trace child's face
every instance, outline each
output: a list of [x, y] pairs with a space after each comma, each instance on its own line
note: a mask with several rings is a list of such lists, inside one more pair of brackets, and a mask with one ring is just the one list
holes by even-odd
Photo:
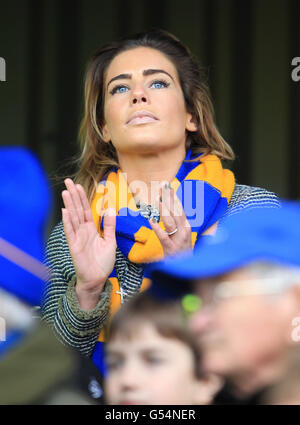
[[106, 397], [109, 404], [193, 404], [197, 402], [196, 397], [199, 392], [200, 381], [195, 377], [195, 362], [191, 348], [179, 339], [162, 337], [150, 323], [143, 323], [138, 325], [132, 337], [116, 335], [114, 339], [108, 343], [107, 356], [109, 372], [106, 384]]

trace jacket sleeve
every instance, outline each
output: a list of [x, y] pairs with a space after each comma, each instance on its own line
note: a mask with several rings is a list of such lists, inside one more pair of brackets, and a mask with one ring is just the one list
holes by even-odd
[[265, 189], [258, 187], [247, 186], [247, 185], [236, 184], [231, 200], [228, 206], [227, 210], [222, 218], [233, 215], [242, 211], [245, 210], [260, 208], [280, 208], [281, 204], [279, 199], [276, 194]]
[[76, 282], [76, 275], [65, 236], [62, 221], [53, 230], [49, 238], [46, 248], [45, 264], [51, 269], [51, 277], [46, 283], [41, 312], [43, 321], [49, 324], [57, 336], [64, 344], [72, 347], [78, 350], [84, 355], [91, 356], [98, 339], [99, 333], [109, 314], [109, 309], [111, 289], [111, 283], [107, 280], [105, 286], [98, 303], [94, 309], [87, 311], [81, 309], [78, 302], [74, 287]]

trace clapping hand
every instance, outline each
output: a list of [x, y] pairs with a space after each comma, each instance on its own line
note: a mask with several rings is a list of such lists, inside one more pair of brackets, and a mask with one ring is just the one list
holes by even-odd
[[160, 191], [160, 196], [158, 200], [160, 216], [165, 228], [165, 231], [160, 227], [158, 223], [151, 219], [150, 222], [152, 229], [154, 230], [162, 245], [165, 256], [173, 255], [179, 252], [192, 249], [191, 227], [186, 217], [181, 203], [174, 192], [175, 191], [166, 184]]
[[76, 273], [77, 279], [75, 289], [81, 308], [87, 310], [94, 308], [98, 302], [106, 281], [114, 266], [116, 254], [116, 244], [115, 233], [116, 215], [113, 209], [107, 210], [104, 217], [103, 228], [104, 228], [103, 237], [100, 236], [95, 226], [91, 209], [87, 197], [83, 188], [80, 184], [75, 184], [69, 177], [65, 182], [67, 190], [62, 191], [62, 196], [65, 208], [62, 209], [62, 220], [66, 237]]

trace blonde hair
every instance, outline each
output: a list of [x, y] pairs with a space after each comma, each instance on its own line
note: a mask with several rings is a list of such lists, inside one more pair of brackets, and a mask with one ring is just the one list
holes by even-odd
[[87, 66], [85, 81], [85, 96], [84, 115], [80, 127], [79, 136], [81, 148], [81, 154], [78, 160], [79, 164], [79, 169], [75, 177], [75, 181], [83, 186], [87, 194], [89, 201], [91, 201], [96, 189], [97, 185], [113, 167], [118, 167], [117, 153], [111, 142], [107, 143], [103, 139], [101, 131], [104, 124], [104, 84], [106, 71], [113, 58], [122, 52], [139, 47], [148, 47], [158, 50], [167, 56], [169, 60], [173, 63], [177, 70], [183, 93], [187, 110], [191, 114], [198, 127], [197, 132], [188, 132], [186, 140], [186, 148], [190, 148], [193, 155], [205, 154], [214, 154], [222, 160], [234, 160], [234, 154], [231, 148], [222, 137], [218, 130], [214, 120], [214, 112], [209, 89], [205, 81], [203, 72], [187, 47], [180, 42], [174, 35], [162, 30], [157, 29], [142, 33], [105, 45], [94, 53]]

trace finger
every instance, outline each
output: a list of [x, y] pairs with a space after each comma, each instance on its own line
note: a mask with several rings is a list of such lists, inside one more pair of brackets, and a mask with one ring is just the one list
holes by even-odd
[[79, 193], [78, 192], [77, 188], [73, 181], [70, 179], [65, 179], [65, 184], [71, 196], [73, 202], [74, 208], [77, 214], [79, 220], [79, 224], [84, 222], [84, 213]]
[[62, 196], [65, 207], [69, 214], [68, 215], [73, 227], [74, 231], [75, 233], [79, 227], [79, 221], [78, 217], [74, 208], [73, 202], [70, 193], [66, 190], [65, 189], [62, 193]]
[[170, 213], [176, 224], [178, 228], [182, 228], [185, 227], [188, 222], [182, 205], [175, 192], [172, 188], [171, 191], [171, 204]]
[[[104, 206], [105, 196], [101, 196], [103, 197], [99, 200], [98, 201], [96, 207], [97, 217], [97, 221], [96, 228], [100, 235], [102, 234], [101, 225], [103, 219], [104, 221], [104, 217], [105, 211]], [[100, 203], [100, 208], [99, 206]]]
[[82, 206], [84, 213], [84, 217], [86, 221], [93, 221], [93, 215], [85, 192], [83, 188], [80, 184], [76, 184], [77, 189], [79, 194]]
[[115, 241], [115, 237], [116, 219], [116, 213], [114, 209], [110, 208], [106, 210], [103, 221], [103, 230], [104, 228], [103, 235], [103, 239], [106, 241]]
[[152, 218], [149, 221], [150, 224], [152, 228], [156, 234], [161, 243], [164, 250], [172, 248], [173, 244], [171, 240], [165, 231], [162, 229], [161, 228], [158, 223], [154, 222]]
[[65, 234], [69, 245], [72, 245], [74, 242], [76, 237], [75, 234], [72, 223], [70, 219], [68, 211], [66, 209], [62, 208], [62, 218], [64, 229]]
[[176, 229], [174, 228], [178, 228], [178, 234], [186, 235], [188, 238], [191, 231], [191, 228], [189, 223], [187, 219], [182, 205], [180, 201], [176, 195], [174, 190], [171, 187], [170, 192], [170, 203], [169, 201], [170, 207], [169, 212], [170, 216], [174, 221], [174, 225], [173, 230], [169, 230], [172, 231]]
[[177, 226], [176, 222], [174, 218], [171, 213], [171, 196], [170, 189], [164, 188], [161, 191], [161, 196], [159, 202], [159, 206], [160, 216], [164, 224], [165, 228], [167, 232], [171, 232], [174, 231]]

